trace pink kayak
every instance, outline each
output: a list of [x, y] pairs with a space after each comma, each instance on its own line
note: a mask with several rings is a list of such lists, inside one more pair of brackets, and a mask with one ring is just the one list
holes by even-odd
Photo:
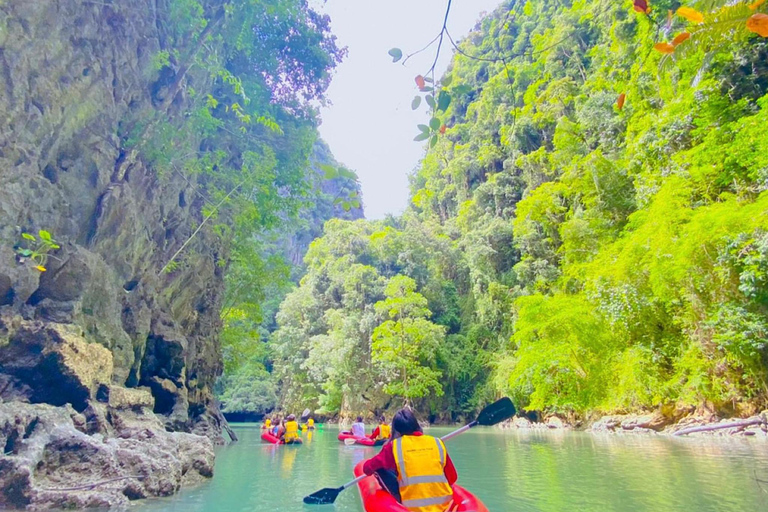
[[347, 439], [354, 439], [355, 443], [360, 445], [367, 446], [381, 446], [386, 443], [386, 439], [378, 440], [371, 439], [367, 437], [362, 437], [354, 436], [351, 432], [347, 431], [343, 431], [338, 434], [338, 441], [343, 442]]
[[[358, 482], [358, 486], [364, 509], [368, 512], [409, 512], [407, 508], [397, 502], [394, 497], [382, 488], [374, 477], [370, 476]], [[453, 485], [453, 502], [446, 512], [488, 512], [488, 510], [481, 501], [467, 490], [458, 485]], [[360, 462], [355, 466], [354, 471], [355, 476], [361, 476], [363, 473], [362, 467], [364, 462]]]
[[268, 432], [266, 432], [261, 434], [261, 440], [273, 444], [280, 445], [289, 444], [295, 444], [297, 445], [302, 444], [302, 440], [300, 438], [290, 442], [286, 443], [275, 436]]

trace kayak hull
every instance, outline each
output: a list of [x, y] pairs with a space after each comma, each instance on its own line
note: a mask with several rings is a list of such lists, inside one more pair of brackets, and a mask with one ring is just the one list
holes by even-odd
[[343, 443], [348, 439], [353, 439], [356, 444], [364, 446], [381, 446], [386, 443], [385, 439], [380, 440], [376, 440], [365, 437], [358, 437], [353, 435], [347, 431], [343, 431], [338, 434], [338, 440]]
[[[409, 512], [408, 509], [396, 501], [393, 496], [383, 489], [379, 484], [375, 477], [369, 476], [358, 482], [358, 487], [365, 512]], [[453, 503], [448, 510], [450, 512], [488, 512], [488, 510], [482, 502], [470, 492], [458, 485], [453, 485]], [[362, 461], [355, 466], [354, 471], [355, 476], [363, 476]]]
[[302, 444], [302, 439], [296, 439], [293, 441], [286, 443], [270, 433], [266, 432], [261, 434], [262, 441], [272, 444], [279, 445], [285, 445], [283, 444], [292, 445], [298, 445]]

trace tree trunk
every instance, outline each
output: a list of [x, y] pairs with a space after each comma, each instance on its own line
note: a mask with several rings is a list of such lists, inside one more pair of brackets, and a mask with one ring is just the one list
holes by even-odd
[[686, 428], [673, 433], [673, 436], [680, 436], [697, 432], [705, 432], [731, 428], [744, 428], [749, 426], [765, 424], [766, 422], [764, 418], [757, 416], [744, 420], [721, 424], [699, 426]]

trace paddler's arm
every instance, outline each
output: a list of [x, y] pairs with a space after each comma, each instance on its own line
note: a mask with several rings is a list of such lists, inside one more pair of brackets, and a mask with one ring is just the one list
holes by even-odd
[[369, 439], [373, 439], [377, 438], [380, 432], [380, 428], [378, 427], [376, 427], [372, 433], [368, 436]]
[[363, 465], [363, 472], [369, 476], [381, 469], [397, 471], [397, 468], [393, 453], [392, 447], [390, 441], [383, 446], [381, 451], [375, 456], [365, 461]]

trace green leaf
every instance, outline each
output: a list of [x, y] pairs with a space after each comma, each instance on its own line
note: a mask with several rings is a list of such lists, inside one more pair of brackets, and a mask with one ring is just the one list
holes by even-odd
[[25, 239], [33, 241], [37, 241], [37, 239], [35, 236], [28, 233], [22, 233], [22, 237]]
[[441, 121], [438, 118], [434, 117], [430, 120], [429, 124], [429, 128], [430, 127], [432, 131], [436, 131], [440, 129], [441, 125]]
[[344, 178], [356, 180], [358, 176], [355, 172], [345, 168], [339, 168], [338, 171], [339, 176]]
[[429, 94], [431, 95], [426, 95], [425, 99], [430, 108], [435, 109], [436, 105], [433, 95]]
[[425, 133], [429, 133], [430, 129], [430, 127], [426, 125], [422, 124], [417, 125], [417, 127], [420, 131]]
[[441, 81], [441, 85], [444, 87], [449, 87], [452, 82], [452, 77], [450, 76], [445, 76]]
[[360, 206], [360, 201], [358, 200], [354, 200], [349, 203], [355, 208], [359, 208]]
[[418, 141], [423, 141], [429, 138], [431, 134], [428, 132], [424, 132], [422, 133], [421, 133], [414, 138], [414, 141], [420, 142]]
[[465, 84], [463, 84], [453, 88], [452, 91], [456, 94], [460, 95], [467, 94], [473, 90], [472, 86]]
[[402, 58], [403, 54], [401, 49], [397, 48], [393, 48], [388, 51], [388, 53], [392, 58], [395, 63], [399, 61]]
[[440, 111], [446, 111], [451, 102], [451, 97], [449, 93], [443, 91], [438, 95], [437, 110]]
[[438, 139], [437, 135], [433, 135], [430, 140], [429, 145], [430, 143], [430, 148], [433, 148], [436, 144], [438, 140]]
[[31, 256], [33, 254], [31, 250], [27, 249], [19, 249], [17, 252], [21, 255], [27, 257]]
[[429, 83], [433, 83], [434, 82], [432, 78], [428, 77], [424, 77], [425, 82]]
[[334, 167], [330, 165], [326, 164], [321, 164], [319, 166], [324, 173], [326, 180], [330, 180], [334, 179], [339, 176], [339, 171]]
[[419, 95], [415, 96], [411, 104], [412, 111], [413, 110], [417, 110], [420, 105], [422, 100], [421, 96], [417, 96]]
[[40, 230], [39, 233], [38, 233], [41, 239], [49, 241], [52, 239], [51, 235], [48, 231], [44, 230]]

